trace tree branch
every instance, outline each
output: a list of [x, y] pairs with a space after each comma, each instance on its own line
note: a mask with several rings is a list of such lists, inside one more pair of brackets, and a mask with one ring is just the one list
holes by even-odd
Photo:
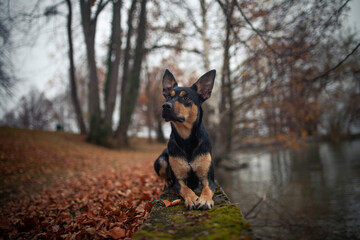
[[236, 6], [240, 12], [240, 13], [244, 19], [255, 33], [256, 33], [268, 48], [272, 50], [271, 51], [275, 54], [278, 55], [275, 49], [271, 47], [271, 46], [265, 39], [261, 33], [257, 30], [246, 16], [243, 11], [239, 4], [238, 4], [237, 0], [234, 0], [234, 1], [236, 5]]
[[98, 4], [97, 3], [97, 8], [94, 16], [92, 20], [90, 20], [96, 22], [98, 17], [101, 12], [105, 7], [111, 0], [106, 0], [103, 4], [103, 0], [100, 0]]
[[329, 70], [318, 76], [309, 80], [305, 80], [308, 81], [313, 81], [317, 80], [326, 76], [330, 73], [335, 70], [343, 64], [351, 55], [355, 53], [360, 46], [360, 42], [359, 42], [352, 51], [341, 60], [338, 64], [331, 68]]
[[237, 31], [235, 31], [234, 26], [232, 22], [227, 13], [226, 9], [224, 5], [220, 0], [216, 0], [220, 6], [223, 11], [224, 14], [226, 18], [226, 20], [229, 24], [232, 32], [233, 32], [236, 39], [245, 46], [248, 50], [253, 51], [253, 49], [249, 47], [247, 43], [239, 38]]
[[199, 54], [201, 55], [202, 53], [201, 51], [195, 48], [191, 49], [184, 48], [179, 46], [166, 44], [162, 44], [164, 45], [155, 45], [150, 48], [147, 48], [146, 51], [148, 52], [153, 50], [158, 49], [164, 48], [171, 49], [179, 51], [183, 51]]
[[342, 10], [348, 3], [350, 0], [347, 0], [340, 8], [336, 10], [334, 14], [332, 15], [331, 16], [325, 23], [324, 25], [324, 29], [328, 27], [332, 18], [334, 18], [332, 17], [336, 15], [338, 16]]
[[266, 193], [265, 193], [262, 198], [260, 198], [256, 204], [243, 216], [247, 219], [248, 219], [248, 217], [250, 214], [252, 212], [262, 203], [266, 200]]
[[195, 28], [196, 28], [197, 32], [201, 33], [201, 29], [196, 22], [196, 20], [194, 18], [193, 12], [188, 5], [189, 4], [187, 4], [183, 1], [175, 1], [174, 3], [178, 6], [185, 9], [189, 18], [189, 19]]

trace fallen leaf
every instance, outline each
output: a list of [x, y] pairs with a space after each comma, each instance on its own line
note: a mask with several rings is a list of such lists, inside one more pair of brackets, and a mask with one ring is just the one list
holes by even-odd
[[154, 204], [155, 203], [153, 203], [149, 201], [150, 202], [147, 202], [144, 208], [145, 211], [150, 212]]
[[165, 205], [165, 207], [168, 207], [178, 205], [181, 203], [181, 199], [177, 199], [171, 202], [167, 200], [163, 200], [163, 202]]
[[6, 230], [10, 230], [11, 229], [10, 224], [7, 218], [3, 217], [1, 217], [0, 220], [0, 229]]
[[171, 202], [167, 200], [163, 200], [163, 202], [165, 205], [165, 207], [169, 207], [171, 204]]
[[173, 201], [171, 206], [173, 206], [181, 204], [181, 199], [177, 199]]
[[148, 194], [144, 193], [144, 195], [143, 193], [140, 199], [143, 200], [147, 201], [151, 200], [151, 196]]
[[53, 226], [52, 227], [52, 231], [55, 233], [59, 231], [60, 227], [59, 225], [55, 225]]
[[107, 236], [112, 238], [114, 239], [118, 239], [126, 236], [124, 235], [126, 234], [124, 229], [117, 227], [114, 228], [110, 229], [106, 234]]

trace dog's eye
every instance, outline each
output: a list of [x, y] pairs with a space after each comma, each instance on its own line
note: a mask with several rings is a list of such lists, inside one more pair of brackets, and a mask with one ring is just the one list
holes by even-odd
[[165, 97], [166, 101], [170, 101], [171, 100], [171, 96], [167, 96]]
[[188, 97], [183, 97], [183, 100], [188, 101], [190, 101], [190, 98]]

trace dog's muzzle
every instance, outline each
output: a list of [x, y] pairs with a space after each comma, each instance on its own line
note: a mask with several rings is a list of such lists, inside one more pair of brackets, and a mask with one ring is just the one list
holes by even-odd
[[166, 110], [171, 110], [172, 108], [172, 104], [170, 102], [166, 102], [162, 105], [163, 111]]
[[162, 116], [165, 120], [166, 121], [173, 121], [184, 122], [185, 119], [182, 117], [178, 117], [175, 113], [173, 109], [173, 104], [170, 102], [165, 102], [162, 106], [163, 110], [162, 111]]
[[162, 111], [162, 116], [165, 120], [166, 121], [174, 120], [172, 118], [174, 114], [172, 114], [172, 104], [169, 102], [165, 102], [162, 106], [163, 110]]

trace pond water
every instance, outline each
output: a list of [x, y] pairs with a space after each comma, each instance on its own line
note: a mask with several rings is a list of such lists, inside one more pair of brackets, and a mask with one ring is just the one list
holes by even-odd
[[325, 143], [310, 144], [298, 150], [285, 149], [260, 151], [253, 153], [239, 153], [235, 155], [235, 160], [240, 163], [247, 163], [249, 167], [233, 171], [228, 171], [221, 169], [217, 169], [217, 180], [229, 196], [232, 202], [237, 204], [241, 209], [244, 215], [252, 226], [255, 235], [264, 239], [360, 239], [360, 140], [342, 142], [339, 146]]

